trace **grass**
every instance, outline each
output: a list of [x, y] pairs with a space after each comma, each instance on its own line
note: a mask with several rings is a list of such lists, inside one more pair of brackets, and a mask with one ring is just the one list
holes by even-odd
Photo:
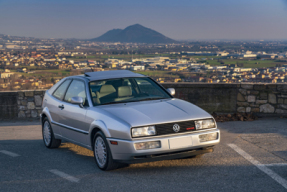
[[[224, 64], [238, 64], [236, 63], [243, 64], [244, 69], [245, 68], [254, 68], [271, 67], [275, 67], [276, 65], [281, 63], [275, 60], [249, 60], [231, 59], [223, 59]], [[212, 65], [210, 66], [223, 65], [221, 63], [216, 60], [208, 60], [207, 59], [206, 64]]]
[[163, 71], [136, 71], [134, 72], [139, 73], [147, 76], [154, 77], [163, 77], [161, 78], [166, 77], [175, 78], [179, 78], [179, 74], [178, 76], [177, 72]]
[[65, 76], [69, 76], [70, 75], [70, 71], [55, 69], [53, 70], [37, 70], [33, 73], [26, 73], [14, 72], [17, 74], [22, 76], [23, 75], [25, 77], [37, 77], [37, 78], [42, 76], [43, 77], [57, 78], [61, 78]]

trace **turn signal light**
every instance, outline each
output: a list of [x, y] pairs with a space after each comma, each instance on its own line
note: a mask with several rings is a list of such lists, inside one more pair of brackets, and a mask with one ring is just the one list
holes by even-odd
[[118, 145], [118, 142], [116, 141], [111, 141], [109, 142], [113, 145]]

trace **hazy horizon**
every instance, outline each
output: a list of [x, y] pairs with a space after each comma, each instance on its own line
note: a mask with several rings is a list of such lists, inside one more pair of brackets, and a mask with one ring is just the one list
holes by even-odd
[[97, 37], [112, 29], [118, 28], [123, 29], [126, 27], [137, 23], [157, 31], [168, 37], [177, 40], [262, 40], [287, 40], [287, 27], [286, 23], [287, 13], [287, 0], [268, 0], [263, 2], [259, 0], [243, 0], [239, 1], [221, 0], [206, 0], [202, 1], [192, 0], [180, 0], [176, 1], [168, 0], [152, 0], [140, 1], [124, 0], [120, 1], [114, 0], [108, 0], [101, 2], [97, 2], [90, 0], [82, 0], [81, 2], [73, 0], [53, 0], [47, 1], [25, 0], [25, 2], [18, 0], [0, 0], [0, 34], [4, 34], [14, 36], [20, 36], [44, 38], [66, 38], [87, 39]]

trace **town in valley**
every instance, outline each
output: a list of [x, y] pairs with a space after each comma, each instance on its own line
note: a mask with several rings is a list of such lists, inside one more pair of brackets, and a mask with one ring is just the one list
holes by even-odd
[[106, 42], [95, 42], [90, 40], [68, 39], [45, 39], [4, 35], [0, 35], [0, 91], [18, 90], [39, 89], [47, 89], [64, 77], [72, 75], [82, 74], [88, 71], [121, 70], [129, 70], [149, 76], [161, 83], [168, 82], [189, 82], [212, 83], [287, 83], [287, 41], [271, 41], [257, 40], [241, 41], [237, 40], [232, 41], [224, 40], [186, 41], [171, 43], [161, 44]]

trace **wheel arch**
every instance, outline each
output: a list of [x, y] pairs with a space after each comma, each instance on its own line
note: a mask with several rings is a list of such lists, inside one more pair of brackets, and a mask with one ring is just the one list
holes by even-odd
[[52, 120], [51, 116], [47, 107], [45, 107], [42, 111], [41, 115], [40, 116], [40, 121], [43, 126], [43, 121], [45, 118], [46, 117], [47, 117], [51, 125]]
[[107, 128], [105, 123], [103, 121], [99, 120], [96, 120], [91, 124], [89, 132], [90, 138], [90, 142], [92, 150], [94, 146], [93, 145], [93, 141], [95, 134], [99, 131], [101, 131], [105, 136], [106, 137], [111, 137], [110, 133]]

